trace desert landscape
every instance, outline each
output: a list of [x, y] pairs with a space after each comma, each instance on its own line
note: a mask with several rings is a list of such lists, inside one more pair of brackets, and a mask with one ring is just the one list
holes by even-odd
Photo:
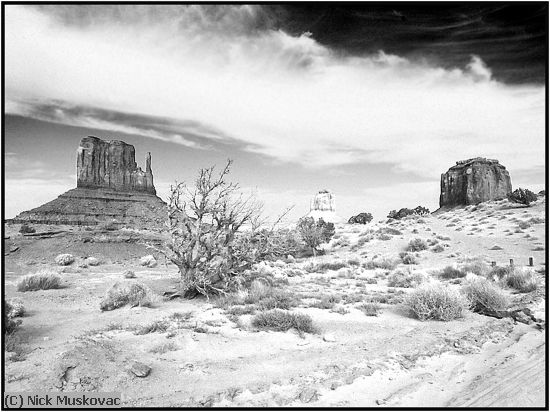
[[38, 403], [43, 395], [119, 400], [125, 408], [527, 408], [548, 409], [547, 386], [547, 102], [548, 3], [361, 3], [353, 4], [75, 4], [2, 4], [6, 93], [3, 105], [3, 331], [3, 384], [5, 409], [26, 398]]
[[[241, 283], [232, 283], [219, 292], [185, 298], [181, 292], [182, 276], [178, 267], [159, 250], [170, 241], [170, 230], [137, 228], [130, 213], [142, 200], [133, 200], [117, 221], [112, 212], [121, 213], [106, 186], [90, 189], [92, 179], [82, 169], [98, 170], [96, 145], [86, 151], [79, 150], [78, 188], [71, 191], [70, 208], [61, 208], [67, 194], [44, 206], [22, 214], [4, 226], [5, 292], [8, 303], [8, 321], [20, 323], [6, 337], [6, 390], [11, 391], [121, 391], [125, 406], [195, 407], [200, 406], [472, 406], [545, 406], [545, 222], [546, 201], [543, 192], [529, 206], [506, 199], [490, 200], [473, 205], [444, 207], [431, 214], [421, 209], [389, 212], [396, 217], [374, 222], [367, 213], [360, 223], [336, 223], [330, 236], [320, 238], [312, 252], [306, 247], [307, 233], [300, 225], [306, 219], [334, 219], [333, 194], [323, 189], [313, 198], [310, 215], [295, 225], [268, 231], [270, 257], [252, 259], [238, 275]], [[491, 163], [482, 158], [462, 163], [477, 173]], [[253, 229], [241, 229], [238, 236], [249, 237]], [[501, 165], [492, 171], [505, 181]], [[455, 190], [442, 183], [443, 194]], [[127, 196], [140, 192], [130, 186]], [[146, 214], [135, 215], [147, 224]], [[118, 173], [106, 167], [111, 178]], [[76, 215], [83, 223], [74, 226]], [[450, 174], [459, 182], [460, 174]]]

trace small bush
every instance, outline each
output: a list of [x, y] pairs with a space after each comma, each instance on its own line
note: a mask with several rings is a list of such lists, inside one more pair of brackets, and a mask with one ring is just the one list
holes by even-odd
[[425, 281], [425, 277], [420, 273], [413, 273], [409, 271], [405, 271], [398, 269], [390, 274], [388, 278], [388, 287], [394, 287], [409, 288], [416, 287]]
[[264, 330], [285, 331], [290, 329], [294, 329], [301, 333], [317, 333], [317, 329], [313, 324], [311, 317], [307, 315], [298, 313], [293, 313], [277, 309], [275, 309], [260, 313], [254, 316], [251, 321], [252, 326], [258, 329]]
[[74, 259], [73, 255], [69, 254], [59, 254], [55, 259], [55, 263], [60, 266], [65, 266], [69, 265], [73, 263], [75, 259]]
[[413, 265], [418, 263], [417, 259], [416, 259], [415, 255], [409, 252], [401, 252], [399, 255], [403, 264], [409, 265]]
[[31, 234], [36, 232], [36, 230], [28, 224], [25, 223], [20, 226], [19, 232], [23, 234]]
[[430, 250], [435, 253], [440, 253], [444, 251], [445, 250], [444, 246], [443, 246], [439, 244], [435, 246]]
[[364, 224], [368, 223], [372, 221], [373, 217], [371, 213], [363, 212], [349, 218], [348, 223], [353, 224]]
[[123, 274], [124, 278], [131, 279], [136, 278], [134, 271], [130, 270], [125, 270]]
[[397, 266], [398, 262], [396, 259], [393, 259], [384, 257], [382, 258], [376, 258], [366, 262], [362, 264], [362, 268], [363, 267], [370, 270], [379, 268], [388, 270], [392, 270]]
[[439, 275], [440, 278], [445, 279], [453, 279], [462, 278], [466, 277], [466, 272], [462, 270], [455, 268], [451, 266], [446, 266]]
[[378, 316], [381, 310], [381, 308], [379, 304], [375, 302], [368, 302], [358, 306], [357, 309], [361, 310], [366, 316]]
[[9, 318], [21, 317], [25, 315], [25, 309], [23, 303], [20, 299], [14, 298], [15, 299], [11, 299], [8, 303], [11, 308], [8, 314]]
[[467, 273], [472, 273], [479, 276], [485, 277], [491, 270], [487, 263], [485, 263], [482, 259], [478, 258], [469, 258], [460, 266], [461, 270]]
[[422, 239], [418, 238], [417, 238], [410, 240], [408, 245], [406, 249], [406, 251], [414, 252], [426, 250], [428, 247], [427, 242]]
[[180, 349], [178, 345], [173, 342], [170, 341], [170, 342], [159, 344], [151, 348], [149, 351], [153, 353], [163, 354], [168, 352], [175, 351], [179, 350]]
[[148, 287], [141, 283], [128, 283], [124, 284], [116, 283], [107, 291], [106, 297], [100, 302], [100, 309], [103, 311], [109, 311], [128, 305], [133, 307], [138, 306], [142, 306], [147, 307], [152, 305], [154, 298], [153, 294]]
[[492, 280], [497, 281], [504, 279], [513, 269], [512, 267], [505, 267], [495, 266], [488, 272], [486, 276], [487, 278]]
[[145, 266], [150, 268], [154, 268], [157, 264], [157, 262], [153, 255], [146, 255], [148, 256], [141, 257], [140, 260], [140, 264], [141, 266]]
[[392, 239], [392, 236], [391, 236], [387, 234], [380, 234], [379, 236], [378, 234], [378, 239], [383, 241], [387, 241]]
[[16, 330], [19, 325], [21, 321], [19, 320], [20, 321], [13, 320], [13, 316], [11, 314], [13, 310], [13, 308], [11, 304], [5, 301], [3, 302], [4, 306], [4, 313], [3, 317], [5, 330], [6, 335], [12, 334]]
[[35, 291], [40, 290], [57, 289], [61, 288], [61, 279], [55, 272], [45, 271], [41, 271], [36, 273], [25, 276], [18, 282], [17, 290], [20, 292]]
[[518, 228], [523, 230], [531, 227], [531, 223], [527, 221], [520, 221], [518, 225]]
[[154, 321], [148, 324], [136, 327], [134, 331], [134, 335], [143, 335], [158, 332], [156, 333], [161, 333], [165, 332], [168, 328], [169, 324], [166, 320], [160, 320], [158, 321]]
[[538, 283], [534, 272], [528, 269], [521, 269], [513, 268], [506, 274], [503, 280], [507, 286], [515, 289], [522, 293], [526, 293], [531, 292], [537, 289]]
[[336, 271], [342, 268], [348, 267], [348, 263], [343, 261], [328, 261], [330, 262], [325, 262], [313, 263], [305, 267], [306, 271], [310, 273], [324, 273], [330, 270]]
[[335, 305], [341, 301], [340, 297], [336, 295], [325, 295], [321, 297], [320, 301], [317, 302], [310, 306], [317, 308], [324, 309], [332, 309]]
[[499, 288], [487, 279], [479, 278], [471, 281], [463, 287], [463, 291], [470, 302], [470, 306], [474, 312], [489, 312], [505, 310], [509, 305], [509, 301], [507, 297], [500, 288]]
[[100, 262], [97, 258], [93, 257], [88, 257], [86, 260], [86, 264], [90, 266], [97, 266], [101, 263]]
[[420, 288], [412, 292], [405, 300], [405, 304], [414, 316], [423, 321], [430, 319], [444, 321], [448, 321], [463, 317], [468, 307], [468, 302], [463, 295], [454, 290], [446, 288], [440, 285], [435, 286], [428, 286]]
[[523, 204], [527, 206], [534, 202], [538, 199], [537, 195], [531, 191], [526, 189], [519, 188], [514, 191], [508, 195], [508, 199], [513, 202]]

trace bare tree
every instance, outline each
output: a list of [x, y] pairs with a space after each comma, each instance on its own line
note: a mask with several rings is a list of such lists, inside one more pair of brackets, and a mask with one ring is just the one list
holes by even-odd
[[227, 165], [216, 175], [214, 166], [200, 170], [193, 188], [182, 183], [172, 186], [169, 201], [169, 217], [168, 222], [171, 240], [163, 254], [179, 268], [184, 296], [191, 297], [200, 294], [208, 296], [213, 293], [224, 292], [229, 286], [233, 278], [247, 263], [242, 251], [236, 249], [236, 234], [243, 226], [258, 221], [263, 206], [252, 195], [246, 196], [241, 193], [238, 184], [225, 181], [233, 161], [228, 160]]

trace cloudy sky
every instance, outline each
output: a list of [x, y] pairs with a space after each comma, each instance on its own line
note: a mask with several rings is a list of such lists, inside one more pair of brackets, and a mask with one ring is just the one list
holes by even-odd
[[138, 164], [143, 167], [146, 152], [151, 151], [156, 190], [165, 198], [170, 182], [192, 180], [198, 168], [234, 159], [233, 179], [246, 189], [255, 191], [272, 217], [289, 205], [295, 205], [292, 218], [308, 213], [310, 198], [321, 188], [334, 192], [338, 214], [345, 218], [365, 210], [382, 219], [390, 209], [423, 205], [433, 210], [438, 206], [440, 175], [459, 160], [479, 156], [499, 159], [510, 172], [513, 185], [539, 190], [544, 187], [546, 26], [549, 5], [543, 2], [526, 5], [493, 3], [453, 5], [358, 4], [354, 6], [242, 5], [223, 6], [137, 5], [5, 5], [5, 213], [8, 218], [50, 200], [75, 186], [76, 149], [81, 138], [87, 135], [120, 140], [135, 145]]

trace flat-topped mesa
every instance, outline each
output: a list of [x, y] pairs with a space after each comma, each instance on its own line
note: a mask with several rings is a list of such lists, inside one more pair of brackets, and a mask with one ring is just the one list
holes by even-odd
[[327, 190], [320, 190], [315, 196], [310, 205], [310, 211], [335, 211], [335, 203], [334, 196]]
[[512, 190], [511, 182], [509, 174], [505, 167], [497, 162], [499, 160], [477, 157], [475, 158], [459, 161], [445, 173], [441, 174], [441, 182], [440, 207], [451, 207], [455, 206], [476, 204], [492, 200], [504, 199]]
[[320, 190], [314, 197], [310, 204], [310, 211], [307, 216], [312, 217], [316, 220], [322, 218], [325, 222], [338, 223], [342, 222], [342, 219], [336, 214], [335, 209], [335, 199], [334, 195], [327, 190]]
[[127, 192], [143, 192], [155, 195], [156, 191], [153, 182], [153, 176], [151, 168], [151, 154], [147, 154], [145, 171], [138, 167], [135, 158], [135, 150], [134, 146], [118, 140], [106, 141], [93, 136], [88, 136], [81, 140], [77, 153], [77, 188], [102, 188]]

